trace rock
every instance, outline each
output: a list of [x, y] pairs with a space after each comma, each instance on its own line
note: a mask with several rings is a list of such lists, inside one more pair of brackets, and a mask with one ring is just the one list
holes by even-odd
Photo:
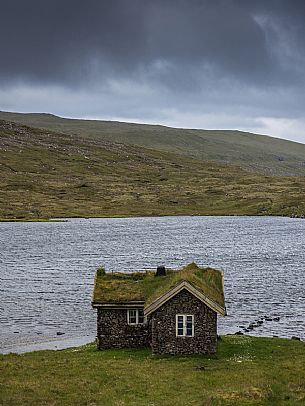
[[294, 336], [292, 336], [291, 339], [294, 340], [300, 341], [300, 337]]
[[240, 331], [238, 331], [233, 334], [237, 335], [244, 335], [244, 333]]
[[205, 370], [205, 367], [202, 365], [200, 365], [195, 368], [198, 370]]
[[64, 335], [66, 333], [62, 332], [59, 331], [55, 334], [59, 336], [60, 335]]

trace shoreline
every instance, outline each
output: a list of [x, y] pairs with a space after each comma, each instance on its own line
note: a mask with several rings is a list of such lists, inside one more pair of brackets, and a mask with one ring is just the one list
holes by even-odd
[[29, 218], [21, 219], [8, 219], [2, 218], [1, 217], [0, 222], [14, 222], [12, 223], [19, 222], [65, 222], [66, 220], [49, 219], [38, 219], [40, 218], [34, 219]]
[[155, 215], [129, 215], [97, 216], [89, 217], [91, 216], [75, 217], [70, 217], [48, 218], [44, 219], [40, 218], [25, 218], [21, 219], [15, 218], [0, 218], [0, 223], [10, 222], [14, 223], [25, 222], [66, 222], [72, 220], [81, 220], [104, 219], [113, 219], [136, 218], [153, 218], [176, 217], [246, 217], [244, 218], [253, 217], [275, 217], [295, 219], [304, 219], [304, 217], [300, 216], [273, 214], [220, 214], [222, 215], [216, 214], [183, 214], [179, 215], [175, 214], [165, 214]]
[[[30, 353], [38, 351], [56, 351], [74, 348], [79, 348], [85, 345], [95, 343], [95, 338], [89, 335], [84, 336], [76, 337], [71, 337], [58, 340], [51, 340], [40, 342], [24, 344], [17, 344], [10, 347], [4, 349], [0, 349], [0, 356], [11, 354], [23, 354]], [[276, 339], [292, 341], [299, 342], [305, 342], [305, 341], [299, 338], [288, 337], [256, 335], [244, 334], [240, 334], [239, 332], [231, 333], [227, 332], [219, 335], [221, 341], [223, 337], [229, 337], [233, 336], [240, 337], [247, 337], [264, 340], [265, 339]]]
[[35, 351], [48, 350], [56, 350], [54, 351], [78, 347], [94, 342], [94, 337], [88, 335], [85, 336], [64, 338], [58, 340], [58, 339], [51, 340], [39, 342], [26, 343], [16, 344], [6, 348], [0, 350], [0, 355], [15, 354], [19, 354], [30, 353]]

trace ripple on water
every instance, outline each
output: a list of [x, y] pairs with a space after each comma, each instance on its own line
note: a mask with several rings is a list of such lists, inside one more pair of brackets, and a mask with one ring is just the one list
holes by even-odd
[[20, 347], [25, 344], [58, 340], [56, 336], [57, 331], [64, 332], [67, 342], [75, 337], [89, 337], [93, 339], [95, 335], [95, 314], [90, 305], [94, 271], [103, 264], [107, 270], [124, 271], [151, 269], [162, 263], [169, 267], [179, 267], [193, 261], [203, 266], [209, 266], [223, 269], [225, 273], [225, 288], [228, 317], [219, 319], [219, 333], [240, 331], [240, 325], [246, 326], [262, 317], [280, 317], [279, 321], [266, 321], [248, 333], [256, 335], [298, 336], [305, 340], [305, 293], [304, 289], [305, 237], [305, 220], [273, 217], [163, 217], [158, 218], [104, 219], [74, 219], [67, 222], [49, 223], [0, 223], [0, 263], [1, 293], [0, 320], [1, 324], [0, 339], [1, 350]]

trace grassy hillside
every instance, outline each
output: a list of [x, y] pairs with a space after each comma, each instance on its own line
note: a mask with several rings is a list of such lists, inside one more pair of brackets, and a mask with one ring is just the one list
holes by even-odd
[[149, 350], [115, 350], [97, 351], [94, 344], [79, 348], [57, 351], [41, 351], [20, 355], [13, 354], [0, 356], [0, 403], [4, 406], [26, 405], [79, 406], [99, 405], [108, 406], [181, 406], [190, 405], [194, 406], [267, 405], [305, 405], [305, 343], [290, 340], [271, 338], [258, 338], [243, 336], [224, 336], [219, 343], [216, 355], [210, 356], [153, 356]]
[[292, 176], [299, 175], [305, 175], [305, 145], [266, 136], [237, 131], [221, 131], [178, 129], [160, 126], [103, 121], [67, 119], [48, 114], [28, 114], [0, 112], [0, 119], [21, 123], [29, 126], [36, 127], [98, 140], [108, 140], [121, 143], [140, 146], [157, 150], [179, 154], [205, 161], [209, 160], [241, 166], [246, 169], [268, 175]]
[[305, 214], [305, 178], [268, 177], [251, 173], [236, 167], [201, 161], [171, 153], [167, 153], [95, 139], [90, 140], [27, 127], [1, 121], [0, 126], [0, 218], [45, 218], [61, 216], [90, 216], [185, 215], [209, 215], [258, 214], [301, 215]]
[[2, 121], [0, 125], [0, 218], [45, 218], [61, 216], [92, 216], [183, 215], [231, 215], [235, 214], [305, 215], [305, 177], [268, 177], [248, 172], [238, 167], [197, 160], [185, 156], [115, 143], [95, 138], [90, 139], [36, 129]]

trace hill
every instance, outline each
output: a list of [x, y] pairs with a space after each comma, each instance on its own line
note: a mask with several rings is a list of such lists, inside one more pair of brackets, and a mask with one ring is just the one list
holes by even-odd
[[269, 177], [245, 171], [239, 167], [199, 160], [183, 155], [116, 143], [97, 137], [89, 137], [75, 136], [33, 128], [10, 122], [0, 121], [0, 218], [9, 219], [64, 217], [81, 216], [79, 217], [159, 215], [292, 215], [302, 216], [305, 214], [305, 177]]
[[165, 152], [170, 152], [204, 161], [208, 160], [220, 163], [237, 165], [252, 171], [267, 175], [292, 176], [305, 175], [305, 145], [267, 136], [238, 131], [224, 131], [180, 129], [156, 125], [139, 124], [105, 121], [68, 119], [46, 114], [35, 113], [31, 114], [0, 112], [0, 119], [16, 122], [26, 125], [97, 140], [105, 140], [143, 147]]

